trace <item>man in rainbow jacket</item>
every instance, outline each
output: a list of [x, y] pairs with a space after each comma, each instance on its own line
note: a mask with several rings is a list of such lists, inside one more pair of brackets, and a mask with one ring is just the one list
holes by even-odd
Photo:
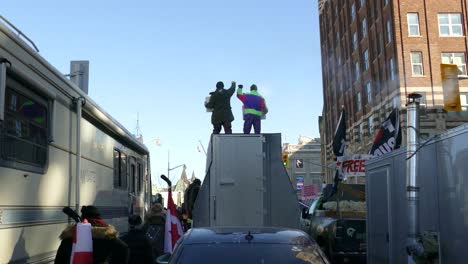
[[257, 91], [257, 87], [254, 83], [250, 88], [250, 93], [242, 93], [243, 85], [238, 85], [237, 96], [243, 103], [243, 109], [244, 125], [243, 130], [244, 134], [249, 134], [253, 125], [255, 134], [260, 134], [261, 130], [261, 122], [262, 116], [269, 112], [264, 99]]

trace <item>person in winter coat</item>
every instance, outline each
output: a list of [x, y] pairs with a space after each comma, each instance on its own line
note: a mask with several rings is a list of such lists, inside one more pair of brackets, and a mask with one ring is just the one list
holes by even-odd
[[189, 219], [193, 219], [193, 215], [194, 205], [199, 192], [201, 187], [201, 183], [200, 179], [195, 179], [193, 182], [189, 192], [189, 200], [188, 209], [189, 207], [188, 215]]
[[269, 112], [266, 106], [265, 100], [257, 91], [257, 87], [254, 83], [250, 88], [250, 93], [242, 93], [243, 85], [238, 85], [237, 96], [243, 103], [244, 125], [243, 130], [244, 134], [250, 134], [251, 129], [253, 125], [255, 134], [260, 134], [261, 130], [261, 116]]
[[164, 253], [164, 239], [165, 229], [166, 213], [163, 209], [163, 205], [157, 203], [152, 206], [150, 211], [145, 215], [145, 221], [143, 230], [145, 230], [146, 234], [150, 241], [152, 247], [153, 257], [156, 258]]
[[231, 108], [230, 100], [235, 90], [236, 83], [233, 81], [230, 88], [226, 90], [223, 82], [218, 82], [216, 85], [216, 90], [210, 93], [210, 97], [209, 102], [205, 103], [205, 107], [213, 109], [211, 118], [211, 122], [213, 126], [213, 134], [219, 134], [221, 131], [221, 127], [223, 127], [225, 134], [232, 134], [232, 126], [231, 122], [234, 121], [234, 117]]
[[[93, 252], [93, 263], [96, 264], [102, 263], [117, 264], [123, 264], [127, 263], [128, 257], [128, 248], [126, 244], [118, 238], [119, 234], [113, 226], [108, 224], [103, 221], [97, 208], [93, 206], [83, 206], [81, 210], [81, 218], [86, 219], [91, 224], [92, 228]], [[54, 263], [61, 264], [69, 264], [70, 262], [73, 243], [73, 233], [76, 225], [70, 225], [64, 229], [60, 236], [61, 242]]]
[[127, 244], [130, 252], [129, 264], [152, 264], [154, 261], [152, 247], [151, 243], [147, 237], [146, 232], [138, 227], [142, 222], [142, 218], [138, 215], [132, 215], [128, 218], [129, 228], [129, 232], [120, 238]]

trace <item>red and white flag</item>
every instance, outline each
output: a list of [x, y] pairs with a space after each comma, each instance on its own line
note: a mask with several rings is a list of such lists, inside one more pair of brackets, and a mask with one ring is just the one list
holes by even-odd
[[73, 231], [73, 239], [72, 252], [70, 262], [72, 264], [93, 264], [93, 250], [92, 231], [92, 227], [90, 223], [88, 223], [86, 219], [81, 223], [77, 223]]
[[176, 209], [176, 207], [172, 198], [172, 193], [171, 188], [169, 188], [168, 197], [168, 205], [166, 213], [165, 231], [164, 246], [164, 252], [172, 254], [175, 248], [177, 241], [182, 237], [183, 233], [182, 227]]

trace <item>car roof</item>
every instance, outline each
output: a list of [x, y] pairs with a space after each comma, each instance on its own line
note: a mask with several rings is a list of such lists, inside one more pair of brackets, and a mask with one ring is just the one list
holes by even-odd
[[285, 244], [294, 245], [311, 246], [315, 244], [306, 233], [300, 230], [274, 227], [208, 227], [204, 228], [191, 228], [184, 237], [182, 244], [215, 244], [224, 243], [228, 244], [251, 243], [274, 244]]

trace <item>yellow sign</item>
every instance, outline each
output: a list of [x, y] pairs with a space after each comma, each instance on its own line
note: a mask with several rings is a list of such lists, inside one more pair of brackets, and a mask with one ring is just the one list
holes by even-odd
[[447, 111], [461, 111], [461, 107], [459, 87], [458, 76], [458, 66], [453, 64], [441, 64], [441, 70], [442, 84], [444, 99], [444, 109]]

